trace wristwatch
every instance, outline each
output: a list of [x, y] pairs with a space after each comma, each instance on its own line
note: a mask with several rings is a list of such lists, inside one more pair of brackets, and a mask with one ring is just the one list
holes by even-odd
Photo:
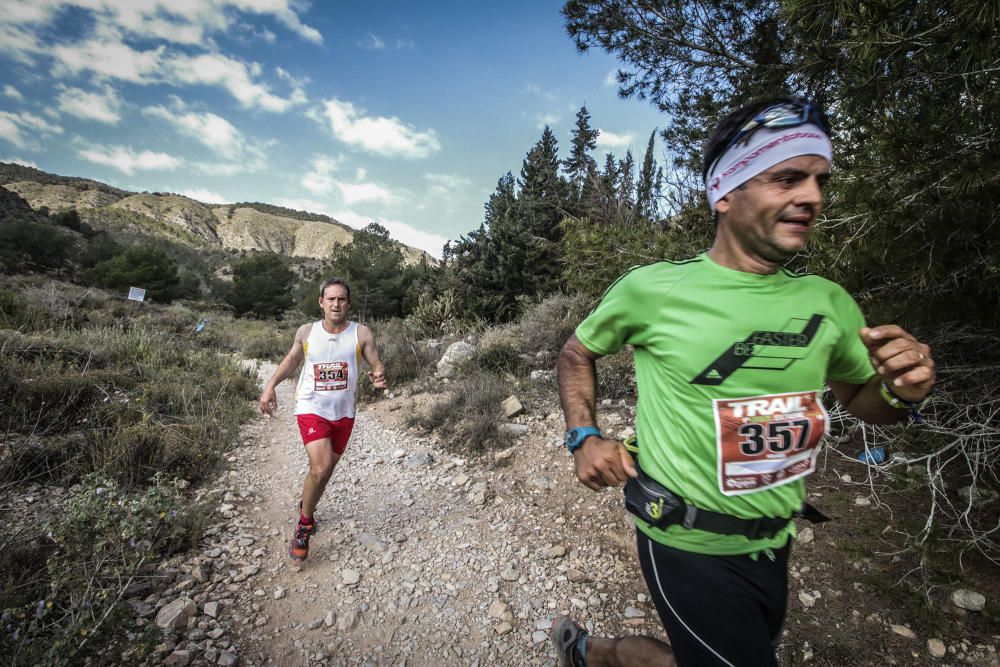
[[565, 435], [565, 444], [569, 453], [572, 453], [581, 446], [588, 437], [592, 436], [603, 437], [600, 431], [597, 427], [591, 426], [586, 426], [582, 427], [578, 427], [568, 430]]

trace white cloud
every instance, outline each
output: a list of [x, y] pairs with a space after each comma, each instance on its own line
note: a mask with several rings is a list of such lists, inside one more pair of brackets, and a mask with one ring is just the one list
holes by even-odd
[[335, 178], [334, 173], [340, 170], [344, 161], [343, 157], [321, 156], [313, 157], [310, 171], [306, 173], [301, 182], [302, 186], [315, 195], [326, 196], [338, 193], [345, 204], [350, 205], [367, 202], [396, 203], [397, 197], [390, 188], [373, 182], [365, 182], [366, 172], [363, 168], [356, 169], [355, 182], [351, 183]]
[[191, 163], [191, 167], [200, 173], [211, 176], [218, 176], [222, 177], [259, 171], [268, 166], [262, 155], [259, 159], [255, 158], [247, 161], [242, 160], [232, 161], [210, 162], [195, 162]]
[[122, 105], [122, 99], [112, 87], [104, 86], [100, 91], [88, 92], [78, 88], [64, 87], [57, 98], [58, 106], [61, 111], [80, 118], [89, 119], [108, 124], [116, 124], [121, 120], [120, 109]]
[[128, 175], [132, 175], [137, 171], [160, 170], [171, 170], [179, 168], [182, 164], [181, 160], [168, 154], [145, 150], [140, 152], [135, 151], [129, 147], [119, 146], [94, 146], [89, 148], [77, 151], [80, 157], [94, 163], [112, 167]]
[[284, 112], [292, 107], [305, 101], [303, 93], [299, 89], [298, 94], [287, 99], [274, 95], [266, 85], [254, 82], [253, 78], [260, 74], [260, 65], [256, 63], [248, 64], [217, 53], [208, 53], [195, 56], [179, 55], [172, 57], [168, 62], [171, 82], [190, 84], [215, 85], [224, 88], [246, 108], [256, 107], [271, 112]]
[[328, 125], [335, 138], [348, 145], [377, 154], [388, 157], [423, 158], [439, 151], [441, 147], [434, 130], [420, 131], [394, 117], [366, 116], [364, 110], [356, 107], [352, 104], [335, 99], [329, 99], [323, 103], [322, 111], [312, 112], [311, 117]]
[[4, 86], [3, 93], [4, 96], [21, 102], [24, 98], [23, 94], [18, 91], [14, 86], [8, 84]]
[[0, 139], [6, 140], [19, 148], [26, 148], [33, 147], [32, 141], [22, 133], [40, 134], [44, 135], [59, 134], [63, 133], [63, 127], [51, 124], [42, 118], [29, 112], [16, 113], [0, 111]]
[[229, 200], [217, 193], [203, 189], [181, 190], [177, 193], [206, 204], [220, 204], [229, 203]]
[[247, 142], [241, 132], [224, 118], [211, 112], [197, 113], [189, 110], [180, 98], [172, 97], [173, 107], [169, 109], [161, 105], [149, 107], [143, 110], [144, 114], [164, 120], [182, 133], [197, 140], [222, 157], [232, 159], [245, 155], [249, 149]]
[[27, 167], [35, 168], [37, 169], [38, 167], [36, 163], [30, 160], [26, 160], [18, 157], [9, 157], [1, 159], [0, 158], [0, 162], [12, 163]]
[[554, 93], [544, 90], [534, 83], [530, 83], [525, 86], [525, 91], [531, 93], [549, 101], [553, 101], [557, 99], [557, 97]]
[[20, 129], [11, 117], [12, 115], [5, 112], [0, 112], [0, 139], [4, 140], [19, 148], [26, 148], [27, 144], [25, 139], [21, 133]]
[[337, 184], [344, 202], [348, 205], [367, 202], [395, 203], [396, 197], [390, 189], [375, 183], [347, 183], [341, 182]]
[[561, 121], [561, 116], [557, 114], [541, 114], [535, 117], [537, 118], [536, 128], [542, 129], [547, 126], [551, 127]]
[[[307, 101], [302, 82], [289, 77], [282, 71], [277, 74], [292, 83], [289, 97], [281, 97], [259, 80], [261, 66], [218, 53], [209, 35], [227, 30], [236, 23], [233, 11], [271, 16], [311, 42], [322, 43], [322, 37], [316, 30], [301, 23], [294, 9], [297, 0], [220, 0], [209, 2], [198, 0], [70, 0], [60, 3], [49, 0], [39, 0], [40, 9], [20, 0], [0, 0], [0, 51], [28, 65], [40, 56], [52, 57], [52, 74], [58, 78], [91, 73], [98, 79], [118, 80], [143, 85], [165, 83], [177, 86], [199, 84], [218, 86], [227, 90], [245, 107], [281, 112]], [[60, 8], [75, 6], [87, 11], [93, 27], [76, 42], [41, 43], [37, 35], [40, 27], [56, 22]], [[167, 49], [172, 44], [201, 47], [202, 53], [185, 53]], [[152, 41], [155, 46], [135, 47], [133, 37], [147, 44]]]
[[453, 174], [437, 173], [424, 174], [426, 179], [430, 183], [429, 194], [433, 196], [445, 196], [449, 195], [455, 191], [473, 185], [472, 181], [465, 177]]
[[59, 44], [49, 51], [56, 61], [52, 72], [56, 77], [75, 75], [85, 72], [91, 72], [102, 78], [117, 79], [139, 84], [154, 83], [162, 66], [163, 55], [166, 48], [162, 45], [156, 48], [143, 51], [137, 50], [124, 43], [120, 34], [111, 30], [100, 33], [96, 38], [72, 44]]
[[71, 0], [5, 0], [0, 6], [5, 22], [13, 24], [44, 24], [52, 22], [61, 8], [74, 6], [88, 11], [98, 30], [109, 28], [123, 29], [140, 38], [159, 39], [179, 44], [196, 45], [208, 42], [211, 34], [228, 31], [235, 25], [240, 25], [236, 14], [253, 14], [272, 17], [287, 28], [301, 37], [316, 44], [322, 44], [322, 35], [315, 29], [302, 23], [297, 12], [298, 0], [217, 0], [209, 2], [194, 0]]
[[604, 79], [603, 83], [604, 87], [616, 87], [618, 84], [617, 74], [617, 70], [611, 70]]
[[313, 158], [311, 164], [311, 170], [302, 178], [301, 185], [314, 194], [323, 196], [332, 194], [338, 183], [332, 174], [340, 169], [344, 161], [342, 156], [333, 157], [333, 156], [318, 155]]
[[374, 34], [369, 33], [366, 38], [366, 39], [359, 43], [359, 46], [366, 49], [373, 50], [386, 50], [386, 44], [381, 38]]
[[390, 237], [405, 244], [425, 251], [434, 257], [440, 259], [442, 255], [443, 246], [449, 240], [445, 237], [422, 231], [404, 222], [382, 218], [378, 216], [371, 216], [361, 215], [349, 210], [343, 210], [327, 214], [335, 219], [356, 229], [362, 229], [373, 221], [388, 229]]
[[397, 39], [395, 45], [396, 49], [416, 49], [416, 44], [413, 40], [409, 39]]
[[634, 140], [635, 135], [631, 133], [621, 134], [617, 134], [603, 129], [599, 129], [599, 134], [596, 140], [596, 146], [604, 148], [621, 148], [630, 146]]

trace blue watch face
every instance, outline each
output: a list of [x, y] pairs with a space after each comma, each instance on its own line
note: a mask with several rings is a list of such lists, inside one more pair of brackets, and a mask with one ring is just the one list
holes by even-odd
[[567, 448], [572, 452], [582, 444], [586, 438], [592, 435], [600, 436], [600, 432], [598, 428], [594, 427], [578, 427], [567, 431], [565, 441]]

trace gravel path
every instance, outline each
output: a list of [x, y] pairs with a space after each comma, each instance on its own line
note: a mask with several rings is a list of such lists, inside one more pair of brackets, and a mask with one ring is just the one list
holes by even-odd
[[[652, 614], [622, 529], [625, 519], [616, 493], [594, 494], [574, 482], [569, 461], [556, 443], [562, 430], [556, 414], [526, 419], [528, 434], [498, 457], [468, 461], [383, 422], [381, 416], [402, 416], [414, 403], [406, 398], [383, 401], [358, 413], [353, 437], [316, 512], [320, 528], [311, 541], [310, 558], [299, 566], [285, 554], [294, 524], [306, 459], [292, 414], [292, 382], [279, 386], [279, 411], [273, 419], [257, 419], [245, 429], [245, 442], [230, 459], [232, 467], [214, 491], [222, 494], [226, 523], [211, 530], [202, 552], [214, 571], [230, 572], [203, 600], [220, 600], [217, 617], [234, 642], [228, 649], [246, 664], [310, 665], [496, 665], [555, 664], [547, 632], [555, 615], [569, 612], [603, 634], [621, 634], [659, 625], [646, 620]], [[609, 517], [613, 523], [599, 524], [592, 517]], [[263, 367], [260, 376], [268, 378], [274, 367]]]

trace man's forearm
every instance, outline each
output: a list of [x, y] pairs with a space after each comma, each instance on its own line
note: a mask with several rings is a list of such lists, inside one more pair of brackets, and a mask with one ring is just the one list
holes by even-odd
[[567, 343], [560, 356], [558, 364], [559, 390], [561, 403], [568, 428], [596, 425], [596, 368], [594, 360], [583, 355], [571, 343]]
[[861, 387], [845, 406], [851, 414], [867, 423], [874, 424], [891, 424], [899, 422], [907, 417], [907, 411], [895, 408], [888, 404], [880, 394], [881, 379], [877, 375]]
[[276, 389], [277, 385], [292, 375], [298, 364], [288, 363], [290, 362], [286, 359], [281, 362], [269, 381], [265, 386], [265, 388], [269, 387], [272, 389]]

